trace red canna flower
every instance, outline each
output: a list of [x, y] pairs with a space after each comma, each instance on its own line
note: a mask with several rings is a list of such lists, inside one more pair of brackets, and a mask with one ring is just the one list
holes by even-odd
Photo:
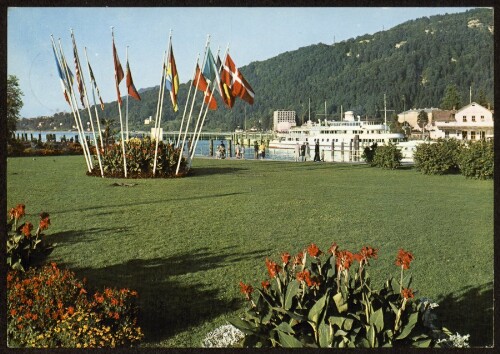
[[344, 269], [348, 270], [350, 267], [354, 259], [354, 255], [349, 251], [345, 250], [347, 251], [338, 251], [336, 255], [336, 263], [337, 267], [341, 267]]
[[299, 252], [294, 258], [294, 265], [301, 265], [304, 257], [304, 253], [303, 252]]
[[402, 250], [404, 249], [399, 249], [397, 257], [395, 263], [397, 266], [401, 266], [404, 269], [408, 269], [410, 268], [410, 264], [414, 259], [414, 257], [412, 253], [408, 251]]
[[17, 220], [24, 216], [25, 214], [25, 205], [23, 204], [18, 204], [18, 205], [10, 210], [9, 213], [11, 219], [15, 219]]
[[263, 289], [265, 290], [269, 289], [270, 285], [270, 282], [267, 280], [263, 281], [261, 283]]
[[288, 252], [286, 252], [282, 254], [281, 257], [284, 266], [288, 264], [290, 260], [291, 256]]
[[21, 230], [22, 234], [24, 234], [25, 237], [29, 237], [31, 236], [31, 232], [33, 228], [33, 225], [31, 224], [32, 223], [26, 222], [22, 228]]
[[44, 212], [40, 214], [41, 219], [39, 224], [39, 228], [40, 230], [44, 230], [48, 229], [48, 228], [50, 224], [49, 214]]
[[377, 259], [378, 255], [377, 256], [378, 249], [375, 249], [369, 246], [364, 246], [359, 253], [354, 255], [354, 258], [361, 264], [363, 261], [366, 265], [368, 262], [368, 260], [372, 258]]
[[311, 257], [317, 257], [322, 254], [322, 251], [320, 251], [316, 244], [312, 243], [309, 247], [308, 245], [307, 251]]
[[328, 250], [328, 252], [334, 255], [338, 254], [337, 253], [338, 246], [336, 242], [334, 242]]
[[245, 295], [248, 300], [250, 300], [250, 296], [253, 291], [253, 287], [250, 285], [244, 284], [244, 283], [240, 281], [239, 286], [240, 284], [240, 291]]
[[299, 282], [306, 281], [306, 280], [310, 275], [310, 274], [308, 270], [304, 270], [304, 271], [299, 272], [296, 274], [296, 278]]
[[414, 294], [411, 288], [405, 288], [401, 290], [401, 295], [406, 299], [414, 298]]
[[275, 262], [271, 261], [266, 258], [266, 266], [270, 277], [272, 278], [276, 277], [279, 272], [281, 269]]

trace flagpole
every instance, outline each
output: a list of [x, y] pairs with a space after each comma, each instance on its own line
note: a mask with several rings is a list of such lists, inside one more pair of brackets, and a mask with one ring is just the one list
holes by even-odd
[[[91, 85], [94, 105], [96, 117], [97, 124], [99, 133], [99, 137], [102, 151], [104, 151], [104, 147], [102, 133], [100, 125], [99, 117], [97, 107], [97, 102], [96, 104], [94, 85]], [[92, 82], [92, 77], [90, 76], [90, 72], [91, 72], [89, 60], [88, 61], [87, 49], [88, 48], [84, 47], [85, 54], [88, 66], [89, 74], [91, 82]], [[95, 86], [97, 86], [97, 84], [94, 80]]]
[[[74, 109], [71, 95], [72, 87], [70, 87], [71, 81], [68, 70], [65, 63], [62, 67], [64, 71], [64, 74], [67, 78], [64, 83], [68, 90], [67, 101], [70, 106], [72, 112], [74, 117], [78, 132], [78, 136], [80, 137], [80, 143], [88, 170], [90, 173], [91, 169], [90, 164], [83, 144], [83, 140], [81, 138], [80, 126], [78, 124], [77, 117]], [[59, 67], [61, 67], [62, 61], [57, 55], [57, 48], [54, 40], [51, 34], [51, 39], [54, 51], [56, 54], [56, 59], [58, 62]], [[62, 53], [58, 54], [62, 57]], [[59, 50], [62, 50], [61, 45]]]
[[[124, 139], [123, 130], [123, 123], [120, 100], [119, 102], [120, 97], [119, 96], [117, 101], [118, 105], [119, 115], [120, 121], [120, 125], [121, 141], [123, 157], [124, 169], [124, 177], [127, 178], [127, 173], [126, 156]], [[119, 86], [117, 74], [116, 70], [116, 66], [115, 68], [115, 80], [117, 87], [118, 88]], [[112, 34], [112, 39], [114, 47], [117, 48], [114, 44], [114, 35], [113, 26], [111, 26]], [[118, 90], [118, 94], [119, 94], [119, 90]]]
[[[195, 131], [194, 142], [192, 145], [191, 154], [190, 159], [191, 157], [191, 161], [194, 158], [195, 150], [201, 134], [201, 131], [203, 127], [205, 119], [209, 109], [209, 104], [212, 99], [214, 91], [216, 88], [217, 83], [217, 79], [214, 79], [212, 88], [208, 103], [205, 109], [205, 112], [202, 119], [200, 127], [196, 136], [196, 132]], [[217, 51], [217, 56], [219, 55], [220, 49], [219, 47]], [[229, 44], [226, 50], [226, 54], [229, 48]], [[209, 85], [206, 86], [209, 87]]]
[[[127, 143], [129, 140], [129, 136], [128, 119], [128, 113], [129, 95], [128, 90], [127, 88], [126, 103], [126, 139]], [[130, 46], [126, 46], [126, 54], [127, 72], [125, 75], [125, 77], [127, 77], [129, 69], [128, 58], [128, 47]]]
[[91, 125], [92, 133], [94, 141], [96, 152], [101, 174], [101, 177], [105, 178], [104, 177], [103, 169], [100, 154], [99, 147], [97, 143], [93, 121], [89, 102], [85, 83], [78, 54], [76, 44], [76, 42], [73, 31], [71, 28], [71, 34], [73, 42], [74, 48], [75, 46], [76, 62], [77, 67], [78, 66], [79, 70], [81, 73], [81, 78], [84, 94], [88, 112], [89, 114], [89, 118]]
[[[79, 134], [80, 140], [81, 140], [80, 144], [82, 145], [83, 152], [86, 158], [88, 170], [90, 172], [92, 171], [92, 167], [91, 158], [85, 136], [77, 104], [76, 96], [75, 96], [73, 87], [72, 86], [72, 82], [69, 82], [70, 105], [72, 109]], [[59, 45], [61, 57], [63, 64], [66, 76], [71, 81], [70, 77], [69, 72], [63, 51], [60, 39], [59, 40]]]
[[157, 159], [159, 139], [159, 123], [160, 107], [163, 101], [165, 78], [166, 73], [165, 72], [165, 66], [166, 50], [164, 53], [162, 65], [162, 75], [159, 92], [158, 99], [156, 116], [155, 117], [155, 130], [154, 130], [156, 138], [155, 141], [156, 145], [155, 146], [155, 153], [153, 169], [153, 176], [155, 176], [157, 163]]
[[[189, 89], [188, 94], [186, 101], [185, 107], [183, 115], [179, 132], [179, 135], [177, 141], [176, 146], [178, 148], [181, 137], [184, 119], [186, 114], [187, 108], [189, 101], [192, 88], [193, 85], [189, 85]], [[192, 77], [194, 77], [196, 73], [196, 67], [198, 64], [199, 58], [199, 54], [195, 64]]]

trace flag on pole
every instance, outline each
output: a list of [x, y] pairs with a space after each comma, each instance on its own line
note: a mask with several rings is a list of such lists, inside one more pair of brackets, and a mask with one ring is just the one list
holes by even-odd
[[166, 68], [166, 77], [165, 86], [168, 91], [170, 91], [170, 95], [173, 107], [174, 112], [178, 111], [177, 97], [179, 86], [179, 79], [175, 61], [173, 53], [172, 45], [170, 44], [167, 67]]
[[211, 91], [205, 78], [200, 70], [200, 69], [197, 63], [196, 68], [196, 70], [194, 78], [192, 84], [194, 86], [199, 90], [203, 92], [204, 92], [205, 97], [204, 98], [204, 102], [208, 104], [209, 109], [213, 110], [217, 109], [217, 104], [212, 94], [211, 96]]
[[103, 111], [104, 109], [104, 103], [100, 94], [96, 81], [94, 76], [93, 71], [89, 63], [88, 62], [88, 66], [90, 74], [91, 81], [96, 91], [100, 102], [100, 106]]
[[113, 55], [114, 59], [115, 75], [115, 79], [117, 95], [119, 104], [121, 105], [122, 101], [119, 88], [119, 83], [123, 80], [124, 76], [123, 68], [122, 67], [118, 57], [114, 41], [114, 37], [113, 39]]
[[232, 59], [228, 53], [222, 74], [223, 79], [222, 80], [226, 83], [230, 82], [229, 87], [232, 95], [239, 97], [248, 103], [253, 105], [254, 99], [254, 91], [250, 85], [243, 76], [234, 63]]
[[138, 100], [141, 100], [141, 98], [135, 87], [134, 83], [133, 82], [132, 75], [130, 69], [128, 59], [126, 64], [127, 70], [126, 81], [126, 85], [128, 90], [128, 94], [134, 98]]
[[214, 59], [212, 54], [210, 48], [208, 48], [205, 63], [203, 70], [203, 74], [206, 79], [210, 85], [216, 78], [216, 71]]
[[229, 87], [229, 83], [223, 81], [221, 74], [223, 69], [222, 62], [219, 56], [217, 56], [216, 70], [216, 74], [217, 88], [222, 99], [224, 103], [227, 107], [232, 108], [234, 105], [235, 100], [231, 92]]
[[66, 101], [70, 104], [69, 97], [68, 86], [66, 81], [65, 76], [62, 71], [61, 66], [58, 59], [54, 45], [53, 46], [53, 51], [56, 63], [58, 73], [62, 90]]
[[80, 94], [80, 97], [82, 105], [85, 109], [85, 105], [84, 96], [85, 98], [83, 83], [81, 76], [80, 70], [79, 59], [75, 41], [73, 37], [73, 49], [75, 68], [75, 73], [78, 90]]

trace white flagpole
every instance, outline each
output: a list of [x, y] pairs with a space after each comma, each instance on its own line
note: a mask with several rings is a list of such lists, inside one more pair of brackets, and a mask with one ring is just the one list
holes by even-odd
[[[161, 120], [165, 91], [165, 83], [167, 78], [166, 70], [168, 66], [170, 56], [170, 52], [164, 52], [163, 62], [162, 67], [162, 80], [160, 88], [159, 97], [159, 110], [157, 110], [157, 115], [155, 123], [155, 132], [157, 136], [155, 148], [155, 154], [153, 170], [153, 176], [155, 176], [157, 163], [158, 147], [160, 138]], [[172, 30], [170, 30], [169, 39], [167, 47], [168, 49], [171, 44]], [[161, 133], [161, 141], [163, 137]]]
[[[102, 151], [104, 151], [104, 147], [102, 133], [101, 129], [100, 124], [97, 106], [95, 95], [94, 85], [92, 85], [92, 79], [90, 76], [90, 64], [88, 58], [87, 52], [87, 48], [85, 47], [84, 49], [87, 62], [88, 65], [89, 75], [91, 83], [92, 92], [94, 105], [96, 117], [97, 124], [99, 133], [99, 137]], [[95, 85], [97, 86], [96, 82]]]
[[158, 117], [160, 109], [160, 104], [162, 92], [164, 86], [165, 74], [165, 66], [166, 50], [164, 53], [162, 64], [162, 74], [160, 86], [158, 94], [157, 109], [155, 117], [155, 135], [158, 124]]
[[[83, 139], [82, 141], [81, 136], [80, 128], [75, 111], [71, 94], [72, 89], [68, 71], [67, 66], [62, 64], [62, 59], [57, 59], [61, 68], [66, 76], [67, 80], [66, 84], [68, 89], [68, 98], [71, 110], [73, 114], [77, 128], [79, 137], [80, 137], [80, 142], [87, 167], [89, 172], [91, 172], [91, 166], [83, 144]], [[57, 48], [54, 40], [51, 34], [51, 39], [53, 47], [57, 54]], [[61, 46], [59, 41], [60, 50], [62, 50]], [[62, 52], [58, 54], [62, 57]]]
[[[199, 128], [197, 135], [196, 134], [196, 130], [195, 132], [191, 152], [191, 157], [190, 155], [191, 160], [194, 158], [195, 150], [200, 137], [202, 128], [204, 124], [205, 119], [209, 109], [209, 104], [207, 104], [204, 115]], [[218, 74], [217, 74], [215, 79], [214, 80], [210, 96], [209, 98], [209, 102], [211, 101], [215, 89], [218, 84], [217, 80]], [[229, 47], [229, 45], [226, 50], [225, 56], [227, 54]], [[217, 57], [219, 54], [220, 49], [218, 48], [217, 53]]]
[[[128, 109], [129, 99], [128, 88], [127, 86], [126, 105], [126, 140], [128, 143], [129, 139], [129, 135], [128, 120]], [[125, 80], [127, 80], [127, 77], [129, 69], [128, 56], [128, 47], [130, 46], [126, 46], [126, 69]]]
[[[177, 146], [178, 148], [181, 137], [183, 125], [190, 97], [193, 84], [189, 85], [189, 89], [184, 110], [178, 137], [176, 144], [176, 148]], [[196, 67], [198, 63], [199, 59], [199, 55], [198, 58], [196, 60], [195, 67], [194, 65], [193, 73], [192, 77], [194, 77], [196, 73]], [[195, 92], [196, 94], [196, 90], [195, 88]]]
[[[69, 92], [70, 96], [70, 102], [79, 134], [84, 155], [86, 155], [86, 160], [89, 172], [93, 171], [92, 168], [91, 158], [86, 141], [84, 130], [82, 125], [77, 103], [76, 97], [71, 82], [68, 82], [70, 88]], [[61, 57], [66, 75], [69, 81], [71, 81], [67, 65], [63, 51], [60, 39], [59, 40], [59, 44]]]
[[[180, 168], [180, 164], [182, 159], [182, 155], [184, 148], [185, 141], [187, 136], [189, 125], [191, 118], [194, 105], [196, 96], [198, 90], [197, 88], [199, 81], [201, 73], [201, 67], [198, 75], [197, 75], [195, 83], [195, 89], [189, 115], [184, 134], [182, 143], [180, 149], [179, 158], [176, 170], [176, 174], [177, 176]], [[208, 35], [205, 47], [204, 56], [204, 60], [206, 55], [206, 54], [210, 41], [210, 35]], [[198, 56], [196, 64], [198, 65], [199, 53]]]
[[[123, 157], [124, 169], [124, 177], [127, 178], [127, 173], [126, 156], [124, 139], [123, 128], [123, 121], [122, 117], [121, 106], [119, 100], [117, 100], [118, 108], [119, 111], [120, 125], [121, 141]], [[115, 82], [117, 86], [119, 86], [116, 69], [115, 67]], [[111, 26], [113, 43], [116, 49], [116, 45], [114, 43], [114, 33], [113, 28], [115, 27]]]
[[82, 71], [78, 54], [76, 44], [76, 42], [73, 31], [71, 28], [71, 34], [73, 42], [73, 44], [75, 48], [76, 60], [76, 64], [78, 67], [81, 74], [80, 77], [82, 81], [83, 89], [85, 97], [85, 101], [87, 106], [87, 109], [89, 114], [89, 118], [91, 125], [92, 133], [94, 141], [96, 152], [101, 174], [101, 177], [104, 177], [103, 169], [100, 155], [99, 146], [98, 146], [93, 122], [92, 115], [89, 102], [85, 83], [83, 75], [83, 71]]

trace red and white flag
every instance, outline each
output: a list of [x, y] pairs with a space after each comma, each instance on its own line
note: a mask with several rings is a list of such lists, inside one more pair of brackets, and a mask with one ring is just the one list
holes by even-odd
[[232, 95], [239, 97], [245, 101], [250, 104], [254, 104], [254, 93], [253, 89], [236, 66], [233, 61], [229, 54], [227, 54], [225, 64], [222, 71], [221, 80], [225, 83], [229, 83], [229, 87]]

